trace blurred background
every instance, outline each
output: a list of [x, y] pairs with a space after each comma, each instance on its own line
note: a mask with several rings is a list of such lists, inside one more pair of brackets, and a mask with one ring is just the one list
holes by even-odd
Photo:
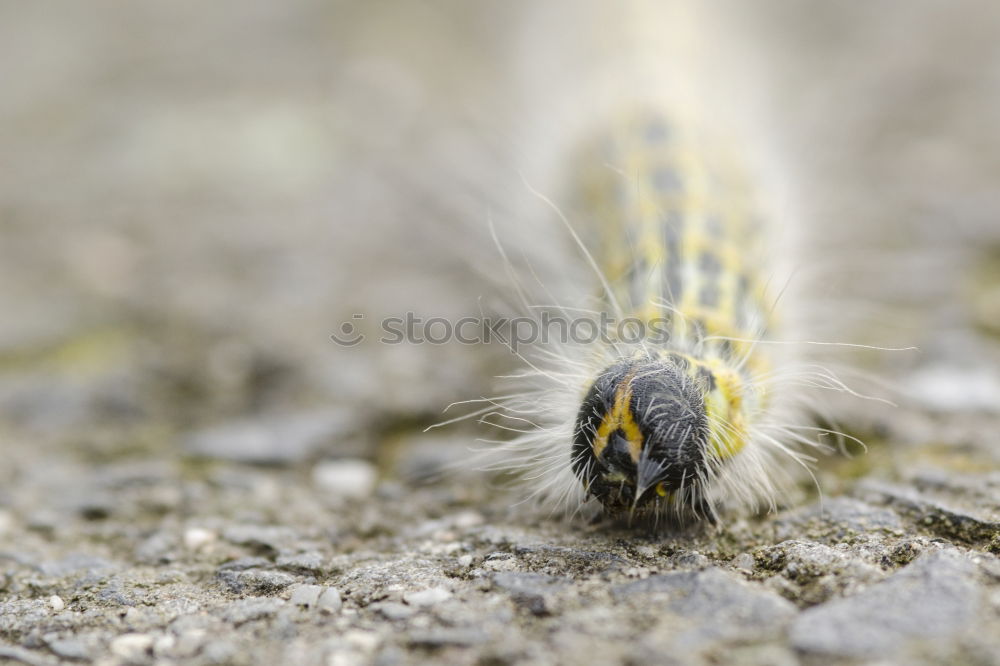
[[[492, 376], [511, 366], [504, 350], [454, 345], [337, 347], [328, 337], [356, 313], [365, 333], [382, 317], [411, 311], [453, 318], [478, 312], [491, 284], [469, 266], [494, 250], [481, 224], [497, 189], [487, 178], [516, 179], [517, 160], [504, 142], [519, 131], [516, 66], [527, 58], [521, 33], [533, 3], [387, 0], [43, 3], [0, 1], [0, 352], [0, 505], [41, 525], [57, 520], [32, 509], [34, 493], [68, 492], [117, 464], [211, 459], [286, 467], [345, 457], [368, 461], [381, 476], [419, 475], [423, 461], [398, 452], [437, 446], [418, 433], [451, 401], [488, 394]], [[950, 424], [981, 435], [1000, 409], [1000, 10], [994, 3], [881, 0], [863, 3], [714, 2], [739, 43], [730, 58], [753, 61], [751, 88], [771, 127], [778, 164], [800, 207], [807, 261], [823, 268], [811, 298], [822, 339], [920, 347], [920, 354], [867, 355], [864, 361], [909, 397], [901, 411], [879, 417], [899, 439], [930, 437], [907, 426], [953, 415]], [[335, 466], [310, 478], [335, 485], [358, 474]], [[98, 513], [117, 510], [98, 495], [86, 494], [75, 506]]]

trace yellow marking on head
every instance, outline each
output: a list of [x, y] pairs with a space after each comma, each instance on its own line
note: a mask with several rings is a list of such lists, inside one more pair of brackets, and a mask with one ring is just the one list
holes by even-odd
[[638, 464], [644, 439], [641, 431], [635, 420], [630, 407], [632, 398], [631, 383], [633, 375], [629, 374], [620, 383], [616, 389], [614, 402], [610, 410], [604, 416], [593, 441], [592, 446], [595, 457], [599, 458], [607, 446], [609, 437], [620, 428], [624, 434], [629, 446], [630, 455], [634, 462]]

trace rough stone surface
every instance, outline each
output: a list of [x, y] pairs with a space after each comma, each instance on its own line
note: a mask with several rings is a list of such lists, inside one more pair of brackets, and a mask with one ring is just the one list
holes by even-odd
[[646, 641], [648, 645], [659, 644], [663, 647], [673, 646], [672, 652], [696, 651], [705, 646], [749, 639], [764, 641], [781, 637], [787, 625], [796, 614], [794, 605], [774, 593], [747, 584], [739, 578], [714, 567], [705, 570], [664, 573], [613, 588], [613, 595], [619, 602], [648, 607], [658, 607], [668, 612], [657, 623], [663, 628]]
[[932, 647], [962, 641], [962, 635], [974, 633], [978, 618], [985, 612], [984, 595], [976, 565], [967, 558], [950, 551], [926, 553], [879, 584], [857, 594], [806, 610], [796, 621], [790, 632], [791, 644], [804, 651], [844, 657], [875, 658], [898, 654], [907, 648], [917, 650], [924, 641]]
[[264, 464], [290, 464], [316, 457], [331, 447], [356, 425], [345, 411], [332, 411], [238, 421], [193, 433], [187, 437], [183, 445], [186, 451], [192, 455], [240, 462]]
[[[391, 466], [370, 495], [330, 497], [311, 484], [313, 461], [265, 467], [229, 461], [175, 460], [170, 447], [142, 451], [142, 459], [158, 461], [155, 470], [112, 459], [96, 463], [86, 455], [55, 455], [61, 441], [21, 448], [3, 488], [5, 523], [0, 545], [0, 659], [29, 664], [80, 663], [308, 664], [533, 663], [569, 662], [714, 664], [996, 663], [999, 645], [1000, 553], [994, 473], [912, 464], [935, 445], [908, 444], [902, 463], [880, 463], [860, 479], [843, 481], [843, 494], [803, 502], [773, 514], [651, 532], [608, 521], [564, 521], [532, 512], [473, 473], [435, 481], [392, 479]], [[79, 497], [100, 491], [102, 511], [79, 511]], [[72, 503], [52, 488], [77, 479]], [[990, 454], [970, 450], [961, 469]], [[829, 483], [838, 461], [821, 470]]]
[[[733, 106], [775, 154], [760, 155], [794, 201], [795, 255], [776, 258], [803, 268], [780, 299], [811, 340], [920, 348], [918, 353], [810, 345], [817, 362], [879, 377], [878, 387], [844, 373], [850, 387], [900, 406], [822, 391], [814, 402], [818, 421], [866, 441], [867, 453], [849, 439], [819, 459], [786, 503], [765, 514], [652, 530], [605, 520], [562, 520], [503, 490], [508, 478], [461, 468], [484, 433], [472, 420], [429, 430], [429, 426], [470, 412], [452, 402], [497, 395], [493, 377], [520, 369], [503, 345], [378, 344], [381, 318], [410, 312], [456, 320], [514, 301], [488, 220], [514, 262], [527, 254], [538, 280], [567, 268], [560, 259], [571, 244], [560, 224], [517, 230], [525, 192], [521, 166], [545, 148], [533, 119], [563, 105], [528, 95], [520, 75], [539, 65], [534, 47], [558, 53], [563, 25], [530, 26], [545, 42], [531, 47], [522, 17], [552, 2], [440, 0], [133, 2], [0, 2], [0, 613], [0, 663], [134, 665], [475, 666], [621, 664], [793, 666], [1000, 665], [1000, 179], [999, 4], [975, 0], [705, 2], [740, 31], [704, 39], [722, 74], [750, 63]], [[332, 343], [346, 322], [368, 337], [355, 348]], [[793, 389], [827, 379], [810, 372]]]

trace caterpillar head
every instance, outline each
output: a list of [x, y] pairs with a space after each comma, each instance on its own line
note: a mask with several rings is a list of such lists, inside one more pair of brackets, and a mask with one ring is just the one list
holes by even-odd
[[705, 478], [710, 456], [709, 444], [710, 434], [705, 397], [713, 389], [711, 373], [692, 366], [682, 357], [672, 355], [663, 359], [640, 358], [619, 361], [604, 370], [590, 388], [577, 415], [573, 446], [573, 469], [589, 495], [597, 499], [612, 513], [635, 510], [678, 491], [691, 491]]

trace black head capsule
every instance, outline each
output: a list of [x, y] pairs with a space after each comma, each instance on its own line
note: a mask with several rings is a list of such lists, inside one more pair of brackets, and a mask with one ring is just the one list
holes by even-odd
[[671, 357], [664, 359], [623, 360], [609, 367], [597, 378], [584, 400], [577, 417], [573, 446], [573, 470], [591, 496], [595, 497], [610, 511], [632, 510], [678, 490], [695, 486], [704, 475], [708, 456], [709, 429], [704, 399], [706, 386], [688, 374], [689, 367], [684, 357]]

